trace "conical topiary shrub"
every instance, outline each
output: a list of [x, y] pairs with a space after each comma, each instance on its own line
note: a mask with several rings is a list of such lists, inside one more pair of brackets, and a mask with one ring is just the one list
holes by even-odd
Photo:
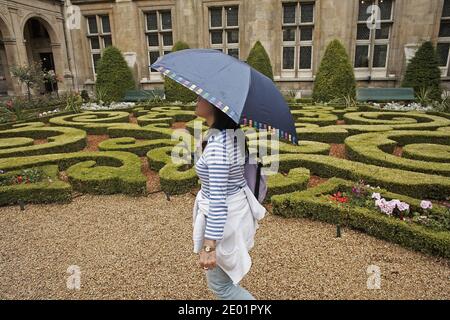
[[96, 90], [104, 93], [106, 103], [115, 101], [116, 102], [121, 101], [124, 97], [126, 91], [135, 89], [135, 83], [132, 72], [121, 53], [116, 47], [110, 46], [105, 49], [99, 62], [97, 69]]
[[[192, 102], [197, 98], [196, 94], [180, 84], [173, 80], [165, 76], [164, 83], [164, 87], [166, 100], [172, 102], [176, 101], [180, 101], [184, 103]], [[189, 49], [189, 46], [185, 43], [181, 41], [177, 41], [172, 48], [172, 52], [178, 51], [186, 49]]]
[[441, 75], [439, 67], [439, 64], [436, 52], [431, 42], [428, 41], [423, 43], [409, 63], [405, 75], [402, 85], [404, 87], [414, 88], [416, 95], [420, 93], [423, 90], [429, 90], [428, 98], [434, 100], [440, 100], [442, 92], [441, 83]]
[[349, 98], [354, 99], [356, 96], [356, 83], [352, 65], [345, 49], [339, 40], [334, 39], [327, 47], [319, 68], [315, 81], [313, 93], [313, 99], [317, 102], [328, 102], [334, 99], [338, 99]]
[[259, 40], [257, 41], [251, 50], [247, 59], [247, 63], [255, 69], [268, 77], [273, 81], [273, 72], [271, 62], [269, 57], [264, 47]]

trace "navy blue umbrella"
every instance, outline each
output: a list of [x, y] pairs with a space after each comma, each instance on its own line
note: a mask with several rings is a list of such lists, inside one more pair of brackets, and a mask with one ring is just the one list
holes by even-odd
[[159, 58], [151, 67], [166, 76], [181, 84], [210, 102], [231, 118], [237, 123], [250, 126], [255, 128], [276, 131], [279, 137], [291, 141], [294, 145], [298, 143], [295, 125], [291, 112], [284, 98], [271, 79], [265, 76], [251, 67], [249, 65], [219, 51], [211, 49], [187, 49], [168, 54]]

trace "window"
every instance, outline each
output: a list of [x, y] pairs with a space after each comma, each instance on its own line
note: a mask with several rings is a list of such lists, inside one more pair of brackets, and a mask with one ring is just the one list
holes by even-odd
[[89, 44], [91, 58], [92, 62], [92, 66], [94, 74], [96, 74], [97, 70], [98, 61], [100, 60], [102, 50], [107, 47], [112, 45], [111, 27], [108, 15], [94, 15], [90, 16], [86, 16], [87, 26], [87, 36]]
[[[174, 40], [173, 41], [172, 24], [172, 15], [170, 10], [156, 10], [145, 13], [146, 24], [146, 28], [145, 32], [147, 41], [149, 62], [150, 65], [154, 63], [161, 55], [167, 54], [171, 52]], [[150, 69], [150, 73], [155, 72], [157, 70]]]
[[217, 50], [224, 52], [238, 59], [239, 59], [239, 6], [225, 6], [223, 7], [209, 7], [209, 27], [210, 47]]
[[443, 77], [448, 75], [450, 43], [450, 0], [445, 0], [443, 6], [440, 27], [438, 38], [437, 48], [436, 46], [440, 66]]
[[283, 3], [282, 32], [283, 32], [282, 57], [282, 76], [289, 77], [297, 77], [302, 75], [307, 76], [312, 76], [312, 59], [313, 45], [314, 23], [314, 2], [305, 2], [295, 2]]
[[[393, 0], [359, 0], [359, 7], [356, 37], [356, 43], [354, 63], [354, 67], [358, 69], [368, 69], [373, 71], [371, 72], [365, 71], [365, 75], [372, 75], [372, 73], [379, 75], [386, 75], [386, 71], [389, 51], [389, 44], [391, 36], [391, 32], [393, 23]], [[384, 69], [379, 72], [380, 69]]]

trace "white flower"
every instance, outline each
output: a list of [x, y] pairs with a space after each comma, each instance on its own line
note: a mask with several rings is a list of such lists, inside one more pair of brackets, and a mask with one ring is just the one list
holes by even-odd
[[399, 202], [401, 203], [397, 205], [397, 208], [402, 212], [411, 210], [410, 209], [410, 208], [409, 204], [408, 204], [404, 202]]
[[372, 199], [375, 199], [380, 200], [381, 198], [381, 197], [380, 193], [373, 193], [372, 195]]
[[429, 201], [424, 200], [422, 201], [421, 201], [420, 205], [422, 209], [426, 210], [428, 209], [432, 209], [432, 203]]

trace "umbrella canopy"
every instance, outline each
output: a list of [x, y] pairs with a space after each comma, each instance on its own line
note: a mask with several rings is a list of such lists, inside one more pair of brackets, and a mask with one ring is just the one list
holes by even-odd
[[211, 49], [187, 49], [168, 54], [159, 58], [151, 67], [166, 76], [181, 84], [210, 102], [231, 118], [237, 123], [251, 126], [258, 129], [275, 130], [280, 137], [290, 141], [295, 144], [298, 142], [295, 125], [291, 112], [283, 96], [270, 79], [243, 62], [219, 51]]

